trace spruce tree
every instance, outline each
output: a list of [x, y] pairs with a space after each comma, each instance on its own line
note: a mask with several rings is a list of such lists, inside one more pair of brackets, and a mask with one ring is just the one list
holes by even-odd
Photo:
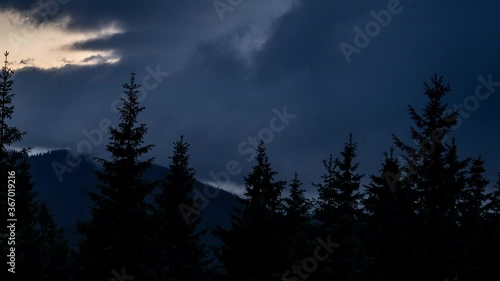
[[485, 276], [492, 276], [499, 267], [500, 265], [498, 261], [500, 261], [500, 251], [497, 250], [500, 249], [500, 172], [498, 175], [498, 180], [496, 184], [496, 191], [492, 200], [496, 206], [492, 209], [493, 213], [492, 220], [487, 220], [488, 225], [487, 230], [489, 231], [485, 231], [485, 237], [491, 237], [490, 243], [486, 243], [485, 247], [481, 247], [484, 249], [487, 248], [486, 255], [486, 269], [484, 273]]
[[37, 248], [39, 249], [37, 257], [39, 264], [39, 273], [37, 279], [41, 281], [64, 280], [71, 280], [71, 271], [72, 261], [70, 255], [70, 250], [68, 246], [67, 241], [64, 235], [64, 230], [55, 224], [51, 212], [43, 202], [38, 210], [35, 227], [37, 235], [35, 240]]
[[488, 194], [487, 199], [489, 202], [485, 207], [487, 211], [486, 217], [492, 217], [498, 215], [500, 215], [500, 171], [497, 176], [497, 179], [495, 187], [493, 192]]
[[361, 193], [359, 191], [361, 184], [362, 175], [356, 172], [360, 163], [355, 163], [357, 145], [353, 142], [352, 133], [339, 158], [337, 158], [334, 162], [331, 155], [328, 161], [323, 161], [326, 171], [323, 177], [323, 183], [316, 184], [319, 194], [315, 216], [322, 230], [320, 233], [324, 237], [331, 235], [333, 241], [341, 245], [328, 264], [319, 271], [316, 275], [317, 280], [326, 280], [334, 278], [343, 280], [347, 278], [351, 278], [351, 280], [361, 280], [362, 276], [363, 258], [361, 251], [360, 230], [360, 219], [362, 214], [360, 208]]
[[453, 153], [454, 146], [446, 146], [445, 141], [452, 129], [457, 123], [458, 111], [448, 112], [448, 105], [442, 100], [451, 90], [450, 86], [444, 83], [442, 76], [434, 75], [431, 79], [431, 84], [424, 83], [425, 89], [424, 94], [428, 97], [428, 102], [420, 115], [414, 107], [410, 106], [408, 111], [414, 124], [410, 129], [410, 135], [416, 146], [406, 144], [393, 134], [394, 143], [403, 151], [406, 162], [400, 177], [405, 188], [411, 190], [415, 196], [412, 200], [418, 203], [415, 210], [417, 217], [418, 228], [415, 229], [415, 234], [418, 239], [415, 259], [422, 265], [413, 267], [414, 278], [419, 280], [444, 279], [452, 280], [457, 277], [461, 263], [457, 253], [458, 249], [456, 240], [457, 220], [456, 203], [463, 187], [461, 183], [460, 175], [463, 171], [463, 163]]
[[290, 196], [284, 199], [284, 219], [285, 233], [287, 233], [288, 256], [290, 265], [295, 264], [300, 264], [304, 258], [308, 257], [313, 249], [309, 242], [315, 238], [312, 235], [311, 205], [311, 201], [305, 197], [305, 189], [301, 189], [302, 183], [298, 177], [296, 172], [290, 184]]
[[23, 149], [20, 151], [10, 151], [9, 157], [10, 170], [16, 172], [15, 183], [15, 203], [16, 233], [16, 265], [17, 272], [16, 277], [29, 278], [38, 278], [42, 270], [39, 265], [43, 257], [38, 256], [39, 248], [35, 241], [37, 235], [35, 225], [37, 222], [37, 214], [39, 209], [39, 205], [36, 199], [36, 194], [33, 190], [34, 184], [29, 170], [30, 166], [28, 162], [28, 153], [29, 149]]
[[[36, 222], [36, 216], [39, 206], [35, 199], [36, 194], [33, 190], [34, 183], [29, 172], [30, 166], [27, 160], [30, 148], [25, 148], [16, 151], [11, 149], [12, 146], [19, 144], [26, 133], [21, 131], [17, 128], [8, 124], [12, 119], [14, 111], [13, 99], [15, 95], [13, 91], [14, 82], [12, 78], [15, 72], [9, 67], [8, 57], [9, 53], [5, 52], [5, 58], [4, 65], [0, 72], [0, 174], [6, 178], [11, 173], [15, 173], [15, 179], [9, 182], [2, 180], [0, 187], [0, 205], [3, 206], [0, 211], [1, 218], [4, 222], [8, 218], [15, 219], [15, 230], [16, 236], [15, 240], [8, 241], [3, 236], [0, 245], [2, 253], [6, 253], [2, 259], [2, 280], [7, 278], [7, 275], [13, 274], [8, 272], [6, 267], [7, 263], [6, 257], [10, 252], [10, 247], [15, 247], [16, 258], [15, 276], [21, 279], [27, 280], [38, 279], [41, 273], [39, 265], [42, 259], [37, 254], [39, 250], [35, 242], [36, 238], [36, 234], [34, 226]], [[8, 183], [12, 184], [16, 189], [11, 189], [14, 195], [9, 202], [7, 198]], [[8, 230], [3, 228], [0, 235]], [[7, 206], [14, 207], [8, 210]]]
[[393, 189], [392, 190], [384, 175], [389, 172], [396, 173], [400, 170], [400, 165], [398, 161], [394, 156], [394, 151], [391, 147], [390, 154], [384, 153], [385, 158], [379, 175], [370, 175], [370, 182], [366, 189], [366, 198], [363, 200], [364, 208], [368, 215], [382, 218], [386, 218], [393, 214], [396, 209], [397, 211], [397, 204], [394, 203], [395, 199], [395, 192], [400, 192], [400, 185]]
[[195, 174], [194, 169], [189, 166], [189, 157], [188, 150], [189, 146], [181, 136], [180, 140], [175, 142], [173, 155], [170, 157], [171, 161], [167, 175], [160, 185], [161, 192], [155, 197], [157, 205], [155, 219], [158, 225], [156, 248], [159, 249], [157, 257], [158, 266], [161, 276], [162, 280], [167, 280], [180, 281], [189, 280], [194, 281], [207, 279], [207, 263], [205, 258], [204, 247], [200, 240], [201, 233], [199, 228], [200, 218], [198, 215], [193, 216], [191, 210], [196, 209], [194, 194]]
[[[0, 72], [0, 171], [2, 176], [7, 175], [7, 172], [13, 170], [14, 168], [11, 157], [11, 151], [9, 154], [8, 147], [21, 141], [23, 136], [27, 133], [21, 131], [17, 128], [9, 125], [9, 121], [12, 119], [14, 111], [14, 106], [12, 102], [14, 95], [12, 86], [14, 82], [12, 78], [14, 72], [8, 65], [8, 57], [9, 53], [5, 52], [5, 58], [4, 65]], [[7, 206], [7, 182], [2, 180], [2, 185], [0, 191], [0, 200], [1, 206]], [[7, 208], [1, 208], [0, 213], [3, 220], [7, 219]]]
[[458, 206], [460, 216], [459, 220], [462, 230], [470, 234], [479, 226], [480, 226], [485, 216], [485, 209], [484, 204], [487, 199], [486, 193], [486, 188], [489, 182], [484, 176], [485, 171], [484, 162], [480, 156], [472, 161], [468, 169], [466, 177], [464, 178], [465, 184], [465, 188], [461, 191]]
[[464, 235], [464, 229], [460, 227], [460, 208], [464, 206], [464, 201], [460, 202], [461, 196], [467, 188], [467, 178], [468, 168], [471, 161], [471, 158], [460, 159], [456, 142], [455, 137], [453, 137], [450, 144], [445, 146], [444, 160], [443, 185], [443, 199], [441, 203], [440, 209], [446, 211], [442, 214], [443, 220], [441, 228], [443, 240], [442, 239], [441, 250], [445, 258], [443, 265], [449, 267], [448, 272], [445, 273], [448, 279], [462, 277], [466, 266], [465, 264], [468, 254], [467, 247], [472, 241], [460, 241]]
[[244, 177], [245, 183], [245, 197], [238, 200], [241, 206], [232, 217], [232, 228], [228, 230], [217, 228], [216, 233], [223, 243], [218, 252], [218, 256], [224, 267], [227, 274], [228, 280], [253, 281], [262, 281], [281, 280], [283, 272], [291, 265], [286, 263], [286, 244], [283, 231], [283, 222], [280, 195], [286, 183], [282, 181], [275, 181], [276, 172], [272, 170], [263, 142], [261, 141], [257, 149], [256, 164], [248, 176]]
[[[450, 221], [458, 221], [460, 216], [467, 216], [465, 213], [469, 207], [469, 204], [477, 205], [473, 201], [476, 199], [482, 201], [484, 200], [482, 196], [483, 190], [479, 187], [476, 189], [471, 185], [480, 184], [477, 180], [482, 172], [480, 172], [481, 160], [472, 162], [472, 166], [468, 172], [470, 162], [472, 161], [469, 157], [460, 161], [458, 154], [458, 149], [455, 137], [453, 137], [451, 143], [447, 148], [444, 159], [445, 161], [445, 181], [446, 193], [452, 195], [447, 197], [448, 201], [445, 206], [448, 211], [448, 216]], [[468, 173], [471, 173], [468, 180]], [[480, 212], [476, 214], [480, 216]]]
[[[328, 159], [323, 160], [323, 164], [325, 171], [321, 177], [323, 182], [319, 183], [312, 183], [317, 188], [318, 196], [314, 203], [315, 207], [313, 213], [313, 218], [315, 222], [315, 226], [314, 233], [319, 237], [325, 239], [329, 236], [335, 236], [334, 241], [336, 242], [338, 238], [336, 234], [340, 232], [340, 218], [339, 207], [340, 193], [336, 187], [336, 179], [337, 161], [334, 159], [332, 154], [330, 154]], [[320, 269], [313, 273], [312, 272], [311, 280], [317, 281], [328, 280], [336, 277], [335, 272], [336, 260], [334, 257], [330, 257], [325, 261], [323, 261]], [[337, 253], [333, 253], [335, 256]]]
[[391, 185], [386, 176], [388, 174], [397, 174], [401, 169], [399, 161], [394, 156], [394, 151], [391, 147], [390, 153], [384, 153], [385, 158], [384, 162], [378, 175], [371, 175], [370, 182], [366, 187], [365, 197], [363, 201], [366, 223], [363, 227], [364, 231], [362, 236], [364, 248], [367, 256], [367, 262], [364, 274], [368, 280], [402, 280], [411, 273], [408, 265], [413, 262], [411, 254], [414, 250], [412, 246], [415, 242], [411, 239], [414, 203], [410, 198], [409, 190], [403, 188], [404, 186], [398, 181]]
[[423, 111], [423, 115], [419, 115], [414, 107], [410, 105], [408, 110], [411, 118], [415, 125], [410, 128], [410, 136], [417, 145], [416, 147], [404, 144], [400, 139], [393, 135], [394, 143], [405, 153], [404, 157], [407, 161], [406, 168], [407, 175], [411, 180], [412, 187], [419, 193], [419, 198], [421, 203], [419, 212], [429, 216], [434, 224], [439, 224], [442, 219], [442, 214], [448, 210], [441, 209], [444, 198], [445, 189], [442, 187], [443, 183], [441, 176], [443, 175], [445, 168], [445, 159], [446, 147], [444, 141], [454, 125], [456, 125], [456, 119], [458, 112], [451, 113], [447, 113], [447, 104], [443, 102], [443, 98], [451, 91], [450, 85], [444, 85], [443, 78], [436, 75], [431, 78], [431, 84], [425, 83], [425, 90], [424, 94], [428, 97], [428, 103]]
[[487, 269], [485, 266], [488, 262], [485, 254], [489, 249], [484, 247], [484, 238], [486, 221], [485, 220], [486, 210], [485, 205], [487, 197], [485, 191], [489, 181], [485, 179], [484, 174], [485, 173], [484, 162], [480, 157], [472, 160], [467, 172], [465, 180], [465, 187], [461, 192], [458, 204], [460, 235], [461, 249], [463, 253], [463, 264], [462, 275], [464, 279], [488, 279], [484, 273]]
[[289, 197], [284, 199], [284, 208], [285, 219], [287, 223], [291, 230], [296, 230], [301, 228], [310, 223], [310, 216], [311, 204], [310, 200], [306, 198], [305, 193], [305, 189], [301, 189], [302, 183], [298, 177], [296, 172], [290, 184], [290, 192]]
[[335, 175], [337, 166], [336, 165], [337, 161], [334, 160], [332, 155], [330, 153], [328, 160], [323, 160], [323, 165], [326, 171], [322, 176], [323, 181], [314, 185], [317, 189], [319, 196], [316, 202], [315, 217], [319, 222], [322, 228], [331, 232], [337, 230], [335, 226], [339, 223], [338, 203], [340, 199], [340, 195], [338, 190], [336, 187], [336, 180]]
[[[8, 65], [8, 57], [9, 53], [5, 52], [4, 56], [5, 56], [4, 66], [2, 68], [0, 72], [0, 146], [4, 152], [8, 148], [6, 147], [19, 142], [23, 139], [22, 138], [26, 133], [21, 131], [17, 128], [13, 127], [8, 124], [8, 120], [11, 120], [15, 108], [13, 104], [12, 105], [12, 100], [15, 95], [12, 91], [13, 91], [13, 85], [14, 81], [12, 79], [14, 72]], [[3, 157], [7, 157], [3, 155]]]
[[135, 72], [130, 75], [130, 82], [123, 85], [126, 98], [122, 98], [123, 103], [119, 110], [120, 116], [118, 127], [109, 127], [110, 140], [106, 148], [111, 155], [111, 160], [96, 158], [102, 166], [103, 172], [98, 171], [97, 176], [100, 181], [97, 187], [99, 192], [92, 192], [88, 194], [93, 203], [90, 212], [91, 217], [90, 221], [77, 223], [77, 228], [82, 237], [79, 246], [79, 272], [77, 277], [82, 280], [110, 280], [117, 275], [133, 276], [138, 280], [151, 280], [154, 276], [148, 264], [156, 257], [151, 256], [151, 218], [152, 206], [145, 202], [145, 196], [150, 195], [155, 185], [144, 179], [144, 172], [151, 166], [153, 158], [144, 159], [145, 155], [152, 149], [152, 145], [144, 145], [144, 137], [147, 132], [146, 124], [138, 124], [138, 116], [144, 109], [138, 102], [138, 90], [140, 86], [135, 82]]

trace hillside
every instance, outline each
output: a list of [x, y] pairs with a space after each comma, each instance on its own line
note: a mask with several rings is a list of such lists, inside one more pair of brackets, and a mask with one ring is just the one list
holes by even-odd
[[[85, 192], [92, 191], [96, 191], [97, 180], [94, 171], [100, 167], [88, 156], [82, 156], [84, 160], [76, 168], [71, 168], [61, 175], [62, 181], [59, 181], [58, 177], [53, 167], [54, 163], [66, 164], [67, 151], [63, 150], [56, 150], [48, 153], [30, 156], [29, 161], [31, 165], [31, 171], [35, 185], [35, 190], [38, 194], [39, 199], [46, 202], [49, 208], [52, 210], [55, 221], [61, 225], [65, 230], [66, 235], [69, 242], [72, 247], [76, 246], [78, 235], [74, 226], [77, 220], [84, 220], [89, 218], [89, 207], [91, 202], [85, 194]], [[205, 208], [201, 210], [202, 224], [203, 227], [213, 227], [217, 225], [224, 226], [229, 226], [230, 220], [230, 215], [236, 203], [236, 199], [234, 195], [223, 190], [219, 190], [219, 194], [215, 198], [211, 199]], [[147, 180], [161, 180], [168, 171], [164, 166], [154, 165], [146, 174]], [[218, 242], [208, 234], [203, 237], [206, 243], [211, 245]], [[205, 187], [201, 182], [197, 182], [195, 188], [203, 192]], [[207, 186], [207, 190], [211, 193], [215, 192], [214, 187]]]

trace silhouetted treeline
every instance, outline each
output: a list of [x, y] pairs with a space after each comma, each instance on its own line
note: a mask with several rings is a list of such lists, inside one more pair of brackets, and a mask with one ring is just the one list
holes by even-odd
[[[351, 133], [339, 156], [328, 155], [324, 161], [323, 176], [311, 186], [317, 190], [318, 197], [310, 200], [304, 193], [309, 186], [302, 183], [297, 172], [288, 182], [276, 180], [278, 173], [272, 167], [263, 141], [258, 145], [255, 165], [245, 178], [245, 192], [231, 216], [232, 222], [228, 229], [218, 226], [202, 230], [198, 211], [204, 200], [194, 191], [195, 171], [190, 165], [189, 145], [182, 137], [173, 144], [168, 171], [162, 181], [150, 182], [143, 176], [155, 159], [148, 157], [153, 145], [143, 143], [148, 126], [137, 121], [144, 108], [137, 100], [139, 87], [132, 72], [129, 82], [123, 85], [126, 96], [120, 108], [120, 123], [109, 129], [108, 158], [97, 159], [104, 169], [96, 172], [99, 182], [96, 192], [86, 194], [91, 200], [90, 219], [76, 224], [80, 237], [77, 251], [70, 251], [62, 231], [54, 222], [50, 211], [44, 203], [36, 200], [26, 160], [29, 149], [10, 152], [7, 148], [21, 141], [24, 133], [9, 125], [14, 111], [12, 72], [6, 63], [0, 75], [0, 172], [6, 179], [7, 171], [16, 170], [16, 218], [16, 277], [20, 280], [143, 280], [147, 281], [162, 280], [182, 281], [223, 280], [239, 281], [304, 280], [322, 281], [339, 280], [488, 280], [497, 275], [500, 262], [500, 178], [493, 193], [486, 193], [489, 182], [485, 177], [484, 161], [479, 157], [463, 157], [450, 133], [457, 121], [458, 111], [449, 112], [444, 98], [451, 90], [438, 75], [433, 76], [423, 90], [428, 103], [421, 113], [410, 105], [408, 112], [414, 124], [410, 129], [411, 143], [406, 143], [393, 134], [394, 145], [384, 155], [379, 171], [369, 176], [369, 184], [362, 186], [363, 175], [358, 172], [357, 145]], [[201, 242], [200, 235], [210, 230], [220, 241], [220, 246], [211, 249]], [[2, 220], [8, 217], [6, 181], [2, 179], [0, 196]], [[6, 236], [0, 241], [3, 259], [10, 251]], [[1, 280], [14, 280], [13, 275], [4, 267]]]
[[0, 248], [2, 259], [2, 266], [0, 276], [0, 280], [70, 280], [70, 254], [62, 229], [55, 224], [50, 211], [44, 203], [36, 200], [36, 195], [33, 191], [34, 184], [29, 173], [30, 166], [27, 159], [30, 148], [25, 148], [17, 151], [9, 150], [8, 148], [21, 142], [26, 133], [11, 125], [11, 121], [14, 111], [13, 99], [15, 95], [13, 91], [13, 79], [14, 71], [8, 67], [8, 53], [6, 52], [4, 65], [0, 71], [0, 174], [2, 178], [0, 186], [0, 211], [2, 223], [0, 230]]

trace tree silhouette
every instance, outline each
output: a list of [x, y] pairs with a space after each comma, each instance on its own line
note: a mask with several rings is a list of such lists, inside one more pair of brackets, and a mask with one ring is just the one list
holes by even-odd
[[228, 280], [239, 280], [243, 281], [258, 280], [264, 281], [269, 280], [279, 280], [289, 264], [286, 264], [286, 248], [283, 230], [283, 219], [281, 214], [281, 204], [280, 195], [286, 183], [282, 181], [274, 181], [277, 172], [273, 171], [267, 157], [263, 141], [261, 141], [257, 150], [256, 163], [249, 175], [245, 177], [245, 198], [238, 199], [242, 206], [232, 218], [232, 227], [229, 231], [221, 228], [216, 229], [216, 235], [221, 238], [223, 244], [219, 250], [218, 255], [228, 275]]
[[366, 196], [363, 201], [364, 209], [366, 215], [363, 236], [363, 246], [367, 256], [367, 262], [364, 274], [370, 280], [404, 280], [410, 274], [410, 269], [409, 265], [413, 262], [411, 254], [414, 250], [413, 246], [415, 242], [412, 236], [412, 223], [414, 219], [413, 211], [416, 203], [411, 200], [411, 191], [403, 188], [405, 186], [400, 182], [390, 183], [385, 176], [389, 173], [392, 174], [397, 174], [401, 169], [399, 161], [394, 157], [394, 149], [391, 148], [390, 153], [384, 153], [385, 158], [379, 174], [370, 176], [370, 182], [366, 187]]
[[38, 249], [40, 249], [37, 256], [39, 262], [40, 270], [37, 274], [36, 279], [41, 281], [62, 280], [71, 280], [71, 272], [72, 262], [69, 249], [66, 238], [65, 239], [63, 229], [55, 224], [50, 210], [43, 202], [38, 210], [37, 219], [37, 223], [34, 225], [37, 232], [36, 243]]
[[475, 255], [476, 259], [474, 264], [479, 276], [484, 279], [494, 275], [500, 265], [499, 263], [500, 259], [500, 234], [500, 172], [498, 175], [498, 179], [495, 186], [496, 189], [491, 193], [487, 194], [487, 203], [484, 207], [484, 224], [477, 234], [479, 241], [476, 251], [477, 255]]
[[460, 235], [459, 236], [459, 242], [463, 251], [464, 263], [462, 276], [466, 279], [487, 279], [487, 275], [484, 275], [485, 271], [484, 265], [488, 257], [484, 254], [489, 252], [489, 248], [484, 248], [483, 244], [485, 228], [485, 219], [486, 209], [484, 205], [487, 198], [485, 191], [489, 181], [485, 179], [484, 175], [485, 171], [484, 166], [484, 161], [480, 157], [472, 160], [469, 166], [465, 180], [465, 187], [461, 192], [458, 204]]
[[138, 90], [140, 86], [135, 83], [135, 73], [132, 73], [128, 84], [122, 85], [127, 98], [122, 98], [123, 105], [119, 108], [120, 120], [118, 127], [109, 127], [110, 141], [106, 148], [111, 155], [111, 160], [97, 158], [98, 163], [102, 164], [103, 171], [96, 174], [101, 183], [97, 186], [99, 192], [88, 194], [93, 203], [91, 210], [91, 219], [87, 222], [78, 222], [77, 228], [82, 237], [79, 247], [79, 263], [80, 271], [77, 277], [83, 280], [110, 280], [113, 276], [111, 271], [115, 270], [119, 272], [122, 268], [127, 275], [136, 276], [138, 280], [149, 280], [154, 274], [150, 271], [149, 264], [150, 260], [155, 258], [150, 255], [152, 246], [151, 229], [152, 224], [151, 219], [152, 206], [145, 202], [145, 198], [152, 192], [154, 185], [144, 179], [143, 173], [151, 166], [153, 159], [141, 160], [151, 149], [153, 145], [143, 145], [143, 139], [148, 130], [145, 124], [137, 124], [138, 115], [144, 110], [137, 101]]
[[22, 138], [26, 133], [21, 131], [15, 127], [9, 126], [10, 125], [6, 122], [11, 119], [15, 108], [13, 104], [12, 105], [12, 100], [15, 95], [12, 91], [13, 91], [13, 85], [14, 81], [12, 79], [14, 72], [8, 65], [8, 57], [9, 53], [5, 52], [4, 56], [5, 56], [4, 66], [2, 68], [0, 72], [0, 145], [2, 148], [2, 150], [6, 150], [8, 146], [20, 142]]
[[356, 172], [360, 163], [355, 163], [357, 145], [353, 141], [351, 134], [341, 153], [340, 158], [333, 160], [331, 154], [328, 161], [323, 161], [326, 171], [323, 177], [323, 183], [316, 184], [319, 195], [315, 215], [321, 229], [320, 234], [323, 238], [332, 235], [332, 240], [341, 244], [335, 255], [328, 261], [328, 265], [323, 267], [321, 271], [318, 273], [317, 280], [328, 280], [332, 278], [342, 279], [353, 278], [350, 280], [360, 280], [362, 263], [360, 257], [361, 253], [360, 228], [360, 222], [361, 214], [360, 203], [361, 195], [358, 191], [361, 185], [361, 181], [362, 175]]
[[[256, 163], [245, 178], [245, 192], [231, 215], [231, 225], [228, 230], [217, 225], [213, 233], [223, 242], [215, 248], [219, 273], [209, 268], [209, 252], [202, 242], [206, 231], [201, 229], [200, 202], [206, 204], [196, 188], [195, 170], [190, 166], [189, 145], [182, 136], [174, 143], [168, 171], [161, 181], [153, 182], [144, 174], [152, 167], [153, 159], [147, 157], [153, 146], [143, 143], [148, 127], [137, 120], [145, 108], [138, 103], [139, 86], [135, 81], [136, 74], [132, 72], [129, 82], [123, 85], [125, 96], [122, 100], [118, 125], [109, 128], [110, 139], [106, 149], [111, 159], [96, 158], [103, 168], [95, 173], [99, 181], [96, 192], [87, 193], [92, 202], [89, 221], [76, 223], [80, 238], [77, 251], [71, 254], [62, 229], [57, 226], [47, 205], [37, 201], [28, 160], [29, 148], [14, 151], [26, 134], [10, 124], [14, 114], [13, 72], [8, 65], [8, 53], [5, 53], [5, 63], [0, 72], [0, 174], [16, 171], [16, 276], [21, 280], [146, 280], [196, 281], [201, 280], [243, 281], [306, 280], [316, 281], [339, 280], [402, 280], [487, 280], [496, 275], [500, 264], [500, 172], [494, 191], [488, 194], [490, 181], [486, 177], [485, 161], [481, 157], [461, 158], [456, 139], [449, 136], [457, 122], [458, 111], [450, 112], [444, 100], [451, 90], [441, 76], [434, 75], [424, 89], [427, 103], [420, 114], [412, 105], [408, 110], [413, 125], [410, 129], [411, 145], [392, 135], [395, 146], [402, 152], [402, 159], [395, 157], [393, 148], [385, 154], [380, 170], [370, 176], [364, 192], [360, 191], [363, 175], [358, 172], [357, 146], [351, 133], [338, 158], [330, 155], [323, 162], [324, 170], [319, 183], [313, 183], [318, 193], [317, 200], [309, 200], [296, 172], [290, 183], [288, 197], [281, 199], [286, 182], [275, 179], [278, 173], [272, 169], [263, 140], [257, 147]], [[314, 270], [298, 273], [318, 253], [318, 237], [340, 245], [333, 254], [328, 248], [328, 254]], [[0, 190], [0, 205], [7, 206], [7, 182], [2, 182]], [[9, 253], [4, 227], [0, 229], [0, 251]], [[5, 221], [11, 211], [2, 207], [0, 214]], [[0, 275], [0, 280], [7, 280], [10, 274], [5, 268]]]
[[[43, 231], [36, 226], [43, 224], [45, 219], [52, 220], [51, 215], [44, 204], [40, 205], [36, 200], [36, 194], [33, 190], [34, 185], [30, 172], [30, 165], [28, 161], [28, 154], [32, 148], [23, 148], [19, 150], [13, 150], [8, 148], [21, 142], [26, 133], [8, 124], [12, 119], [14, 111], [13, 99], [15, 95], [13, 91], [14, 82], [12, 78], [14, 72], [8, 65], [8, 52], [5, 52], [5, 61], [0, 73], [0, 174], [7, 175], [10, 171], [15, 172], [14, 189], [15, 197], [10, 197], [16, 201], [7, 202], [8, 181], [2, 181], [0, 188], [0, 203], [2, 207], [0, 211], [1, 219], [16, 218], [15, 226], [16, 240], [8, 243], [2, 239], [0, 248], [3, 253], [10, 253], [11, 246], [15, 246], [16, 258], [16, 277], [22, 280], [44, 280], [43, 276], [49, 275], [57, 263], [47, 258], [49, 253], [44, 251], [47, 244], [41, 245], [39, 241]], [[63, 248], [56, 254], [69, 255], [68, 251], [64, 246], [66, 241], [60, 241]], [[1, 279], [7, 279], [8, 272], [6, 268], [2, 268]], [[64, 268], [66, 276], [60, 276], [60, 280], [68, 280], [68, 268]], [[49, 233], [44, 238], [51, 239], [58, 239]], [[12, 211], [6, 207], [15, 202]], [[39, 215], [43, 212], [44, 216]]]
[[284, 213], [284, 224], [287, 241], [289, 262], [290, 266], [294, 264], [300, 264], [304, 258], [308, 257], [313, 249], [312, 244], [314, 237], [311, 213], [312, 204], [310, 200], [306, 198], [305, 193], [306, 190], [301, 187], [302, 183], [298, 177], [296, 172], [290, 184], [290, 196], [284, 199], [284, 205], [283, 209]]
[[161, 273], [162, 280], [205, 280], [207, 272], [204, 247], [201, 243], [200, 238], [201, 233], [199, 229], [200, 218], [196, 214], [193, 218], [192, 210], [196, 209], [194, 194], [195, 172], [189, 165], [189, 157], [188, 150], [189, 146], [181, 136], [180, 140], [175, 142], [173, 156], [169, 157], [171, 160], [168, 173], [160, 185], [161, 193], [156, 196], [157, 209], [155, 218], [158, 224], [157, 235], [158, 233], [158, 240], [156, 244], [156, 248], [160, 249], [157, 259], [159, 263], [158, 269]]
[[404, 144], [400, 139], [393, 135], [396, 146], [402, 150], [406, 161], [401, 178], [405, 186], [403, 188], [412, 190], [414, 195], [413, 201], [418, 203], [415, 207], [417, 228], [415, 228], [415, 234], [418, 238], [414, 259], [427, 269], [423, 271], [413, 263], [415, 267], [411, 270], [419, 280], [438, 279], [453, 279], [458, 276], [464, 271], [466, 250], [464, 245], [459, 243], [459, 234], [460, 230], [458, 222], [460, 209], [469, 209], [472, 201], [463, 201], [460, 206], [460, 199], [468, 193], [466, 176], [469, 159], [459, 160], [456, 143], [453, 138], [450, 145], [445, 144], [445, 140], [457, 122], [458, 111], [449, 113], [448, 106], [442, 99], [451, 91], [450, 85], [444, 84], [442, 76], [433, 75], [430, 84], [424, 83], [428, 102], [421, 115], [410, 105], [409, 108], [410, 116], [415, 126], [410, 129], [411, 138], [418, 145], [415, 147]]

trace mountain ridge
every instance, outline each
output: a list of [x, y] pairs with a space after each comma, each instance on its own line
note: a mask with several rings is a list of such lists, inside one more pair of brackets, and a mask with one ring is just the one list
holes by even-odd
[[[90, 218], [89, 209], [91, 202], [85, 192], [93, 192], [97, 191], [96, 185], [98, 181], [95, 175], [95, 171], [101, 168], [89, 155], [78, 155], [82, 158], [78, 165], [68, 166], [66, 159], [68, 150], [53, 150], [48, 152], [31, 155], [28, 160], [31, 166], [30, 170], [34, 184], [34, 190], [37, 194], [37, 199], [46, 203], [52, 211], [55, 220], [64, 230], [70, 246], [75, 249], [78, 239], [78, 234], [74, 226], [78, 220], [86, 220]], [[230, 223], [230, 215], [236, 205], [236, 195], [222, 189], [205, 184], [197, 181], [194, 188], [202, 194], [217, 194], [217, 196], [207, 196], [202, 201], [202, 207], [199, 211], [202, 220], [201, 227], [206, 228], [211, 228], [216, 226], [229, 227]], [[144, 175], [148, 181], [162, 180], [168, 172], [168, 168], [154, 163]], [[211, 246], [219, 243], [208, 231], [203, 238], [204, 242]], [[69, 169], [60, 171], [65, 173], [57, 175], [56, 168]], [[146, 199], [152, 202], [153, 197]]]

